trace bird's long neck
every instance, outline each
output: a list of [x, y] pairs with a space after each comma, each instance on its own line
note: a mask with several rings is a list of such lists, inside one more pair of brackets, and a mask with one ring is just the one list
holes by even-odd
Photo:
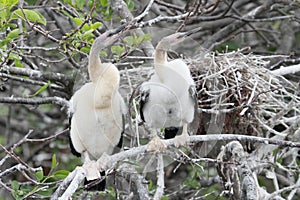
[[156, 47], [155, 54], [154, 58], [155, 68], [156, 73], [161, 80], [162, 82], [163, 80], [163, 73], [165, 66], [166, 68], [167, 60], [167, 47], [168, 45], [160, 41]]
[[88, 68], [89, 76], [93, 83], [96, 83], [98, 78], [103, 71], [103, 64], [100, 59], [99, 56], [100, 51], [104, 48], [103, 42], [101, 36], [97, 38], [96, 38], [91, 48], [89, 56], [89, 61]]

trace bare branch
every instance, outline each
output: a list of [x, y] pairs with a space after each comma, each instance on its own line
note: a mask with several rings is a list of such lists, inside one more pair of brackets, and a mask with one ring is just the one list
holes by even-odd
[[164, 164], [163, 157], [161, 153], [160, 153], [158, 154], [157, 155], [157, 188], [154, 196], [154, 200], [160, 200], [162, 197], [164, 193]]
[[4, 97], [0, 98], [0, 103], [17, 104], [24, 104], [33, 105], [50, 104], [55, 104], [67, 109], [69, 106], [69, 105], [68, 101], [60, 97], [48, 97], [30, 98], [12, 97]]
[[24, 68], [10, 67], [2, 67], [1, 69], [0, 67], [0, 72], [8, 74], [12, 74], [24, 76], [27, 76], [35, 80], [49, 80], [54, 82], [57, 81], [67, 86], [68, 85], [73, 82], [71, 78], [63, 74], [59, 73], [55, 73], [51, 72], [52, 73], [44, 72], [44, 73], [38, 70], [33, 70]]
[[273, 73], [273, 74], [277, 75], [281, 75], [281, 76], [290, 74], [294, 74], [298, 72], [300, 72], [300, 64], [296, 64], [298, 65], [287, 66], [289, 67], [283, 67], [272, 71]]

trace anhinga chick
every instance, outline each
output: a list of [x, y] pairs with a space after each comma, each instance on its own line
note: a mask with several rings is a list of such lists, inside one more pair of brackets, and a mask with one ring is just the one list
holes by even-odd
[[99, 171], [96, 161], [104, 154], [112, 154], [113, 150], [119, 143], [121, 138], [121, 134], [123, 130], [123, 122], [122, 120], [126, 110], [124, 102], [118, 90], [119, 89], [120, 75], [116, 66], [111, 63], [102, 63], [99, 57], [99, 52], [117, 39], [120, 35], [121, 29], [104, 33], [104, 34], [95, 39], [90, 51], [89, 58], [88, 70], [91, 81], [82, 86], [72, 97], [70, 101], [70, 111], [71, 123], [70, 130], [71, 146], [77, 155], [81, 155], [84, 164], [83, 166], [86, 170], [86, 176], [87, 180], [93, 180], [101, 177]]
[[175, 146], [183, 145], [188, 142], [188, 134], [187, 125], [193, 121], [195, 112], [197, 112], [197, 102], [195, 85], [188, 67], [182, 59], [177, 59], [168, 61], [167, 56], [167, 52], [171, 46], [183, 41], [186, 36], [190, 34], [190, 32], [186, 33], [176, 33], [163, 38], [157, 45], [155, 50], [154, 63], [155, 72], [149, 81], [143, 83], [141, 87], [141, 92], [140, 111], [141, 117], [151, 129], [151, 134], [154, 138], [150, 141], [148, 149], [151, 151], [155, 151], [157, 149], [163, 149], [164, 145], [163, 141], [159, 139], [156, 133], [157, 129], [165, 128], [165, 139], [175, 137], [177, 131], [182, 127], [182, 135], [176, 137]]

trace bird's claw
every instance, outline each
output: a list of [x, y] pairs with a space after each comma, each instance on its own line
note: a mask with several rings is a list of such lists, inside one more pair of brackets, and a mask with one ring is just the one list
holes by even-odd
[[104, 171], [111, 165], [110, 160], [110, 158], [108, 154], [104, 152], [101, 157], [97, 160], [97, 166], [100, 171]]
[[166, 149], [166, 145], [164, 141], [157, 136], [155, 136], [148, 144], [148, 149], [147, 149], [149, 152], [162, 151]]
[[101, 177], [100, 173], [98, 169], [96, 161], [92, 160], [88, 161], [83, 164], [83, 167], [86, 173], [86, 178], [88, 181], [97, 179]]
[[188, 134], [182, 134], [180, 135], [175, 137], [174, 140], [174, 146], [177, 147], [182, 146], [186, 146], [188, 143], [189, 145], [190, 139]]

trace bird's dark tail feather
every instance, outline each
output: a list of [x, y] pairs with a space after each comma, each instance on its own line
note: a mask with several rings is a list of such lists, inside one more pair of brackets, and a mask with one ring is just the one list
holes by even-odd
[[182, 130], [182, 127], [167, 127], [169, 128], [165, 128], [164, 135], [164, 139], [171, 139], [175, 137], [179, 131], [180, 130]]
[[71, 152], [72, 154], [78, 157], [82, 156], [81, 155], [80, 153], [76, 151], [71, 139], [70, 134], [69, 137], [69, 141]]
[[[101, 177], [101, 179], [100, 179], [89, 181], [85, 179], [84, 184], [85, 189], [89, 191], [103, 191], [105, 190], [106, 182], [105, 173], [103, 170], [101, 173], [100, 171]], [[104, 180], [103, 178], [104, 176]]]

